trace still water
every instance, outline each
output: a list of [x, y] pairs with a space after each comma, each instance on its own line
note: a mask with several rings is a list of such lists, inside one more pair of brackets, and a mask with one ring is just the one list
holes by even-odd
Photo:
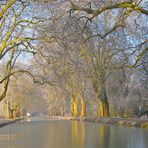
[[13, 124], [0, 128], [0, 148], [148, 148], [148, 129], [133, 128], [125, 127], [108, 125], [104, 125], [96, 123], [90, 123], [74, 121], [69, 121], [53, 120], [45, 118], [30, 118], [28, 122], [26, 120]]

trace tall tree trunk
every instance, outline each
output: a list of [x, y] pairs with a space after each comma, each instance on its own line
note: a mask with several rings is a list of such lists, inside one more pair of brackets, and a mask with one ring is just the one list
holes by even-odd
[[81, 100], [81, 117], [85, 117], [86, 115], [86, 102], [84, 97], [82, 95]]
[[61, 115], [64, 116], [64, 109], [61, 105]]
[[73, 102], [73, 115], [74, 117], [78, 117], [79, 116], [78, 103], [75, 99]]
[[71, 113], [72, 117], [74, 114], [74, 110], [73, 103], [72, 100], [70, 106], [71, 104], [70, 108], [71, 106], [70, 110], [71, 108]]
[[77, 117], [79, 116], [79, 109], [77, 100], [73, 98], [71, 101], [71, 110], [72, 116]]
[[101, 117], [106, 117], [110, 116], [109, 109], [108, 101], [107, 103], [105, 100], [101, 100], [100, 98], [98, 105], [98, 116]]
[[14, 51], [12, 50], [10, 54], [10, 59], [7, 63], [6, 69], [5, 76], [7, 76], [9, 77], [5, 79], [4, 82], [2, 82], [3, 87], [2, 85], [2, 91], [0, 91], [0, 103], [6, 96], [6, 94], [7, 92], [10, 79], [10, 76], [9, 76], [11, 73], [12, 67], [13, 69], [12, 63], [14, 55]]
[[99, 102], [98, 103], [98, 116], [101, 117], [106, 117], [110, 116], [109, 109], [109, 105], [107, 96], [106, 92], [105, 87], [103, 87], [100, 89], [100, 93], [98, 95]]
[[2, 85], [2, 90], [0, 92], [0, 102], [6, 97], [7, 89], [8, 91], [9, 78], [8, 78], [2, 83], [3, 87]]

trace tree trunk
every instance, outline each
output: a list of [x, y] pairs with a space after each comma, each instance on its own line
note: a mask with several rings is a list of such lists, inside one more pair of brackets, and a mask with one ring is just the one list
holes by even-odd
[[61, 105], [61, 115], [64, 116], [64, 109]]
[[100, 92], [98, 96], [99, 100], [98, 105], [98, 116], [101, 117], [106, 117], [110, 116], [109, 110], [109, 106], [108, 99], [106, 93], [105, 87], [102, 87], [100, 90]]
[[73, 115], [74, 117], [78, 117], [79, 115], [78, 106], [78, 102], [75, 100], [73, 103]]
[[100, 98], [98, 105], [98, 116], [101, 117], [106, 117], [110, 116], [109, 110], [109, 106], [108, 102], [104, 101], [106, 100], [101, 100]]
[[77, 100], [73, 97], [71, 99], [71, 112], [72, 116], [77, 117], [79, 116], [79, 109]]
[[71, 109], [71, 115], [74, 116], [74, 112], [73, 101], [71, 101], [71, 107], [70, 105]]
[[86, 117], [86, 102], [84, 97], [82, 97], [81, 100], [81, 117]]

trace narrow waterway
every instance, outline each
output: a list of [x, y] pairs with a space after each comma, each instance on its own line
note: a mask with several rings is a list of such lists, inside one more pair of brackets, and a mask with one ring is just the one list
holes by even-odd
[[89, 123], [76, 121], [72, 121], [54, 120], [46, 118], [30, 118], [28, 121], [26, 120], [13, 124], [0, 128], [0, 148], [148, 148], [148, 129], [137, 128], [133, 127], [125, 127], [109, 125], [104, 125], [96, 123]]

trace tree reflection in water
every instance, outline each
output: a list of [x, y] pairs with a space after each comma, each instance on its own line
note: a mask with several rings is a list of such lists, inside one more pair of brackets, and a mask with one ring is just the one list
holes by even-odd
[[72, 134], [71, 138], [72, 136], [72, 148], [84, 148], [86, 144], [86, 123], [84, 122], [72, 121], [72, 129], [71, 127]]

